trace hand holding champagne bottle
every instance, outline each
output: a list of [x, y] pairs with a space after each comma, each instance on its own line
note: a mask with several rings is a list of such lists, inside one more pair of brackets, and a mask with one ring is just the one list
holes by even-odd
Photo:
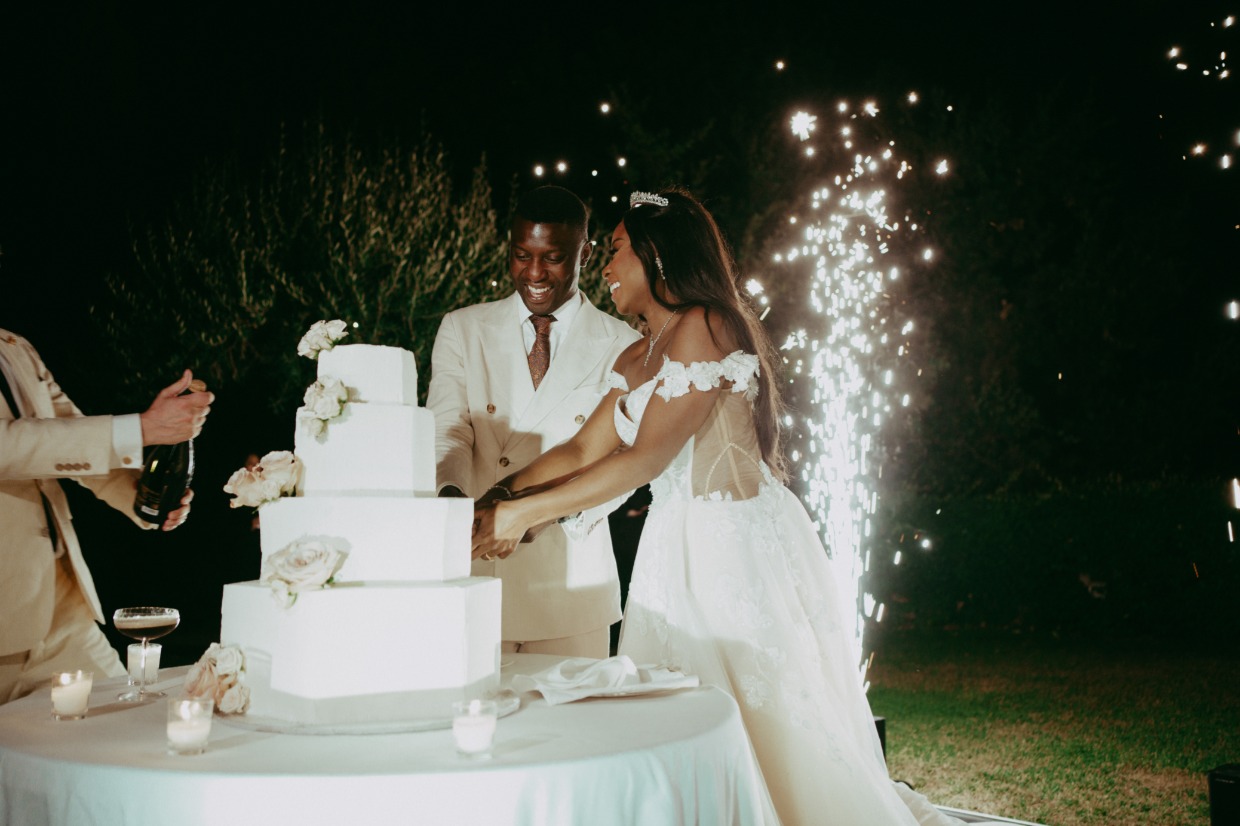
[[194, 468], [194, 453], [193, 438], [200, 432], [214, 396], [207, 392], [204, 382], [193, 380], [191, 371], [187, 369], [180, 380], [161, 391], [146, 413], [142, 414], [143, 442], [149, 446], [134, 502], [134, 512], [143, 520], [162, 525], [167, 530], [178, 526], [188, 514]]

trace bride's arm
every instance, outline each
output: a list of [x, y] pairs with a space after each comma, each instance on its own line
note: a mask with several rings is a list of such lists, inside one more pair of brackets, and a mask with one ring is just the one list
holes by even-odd
[[[647, 405], [634, 445], [625, 451], [611, 453], [597, 459], [579, 473], [542, 492], [497, 504], [493, 510], [481, 513], [482, 522], [475, 537], [477, 552], [508, 554], [528, 528], [601, 504], [649, 482], [665, 468], [703, 424], [712, 411], [720, 390], [716, 387], [708, 390], [696, 390], [666, 400], [656, 393]], [[704, 343], [690, 339], [678, 347], [676, 340], [669, 348], [669, 356], [681, 362], [719, 360], [723, 355], [709, 339]]]
[[[526, 494], [552, 486], [572, 477], [588, 465], [614, 452], [623, 445], [612, 422], [618, 398], [627, 391], [612, 387], [602, 398], [581, 428], [568, 440], [551, 448], [528, 465], [498, 482], [478, 503], [486, 505], [498, 499], [508, 499], [521, 492]], [[640, 339], [617, 356], [611, 372], [623, 376], [624, 366], [644, 347]], [[500, 489], [500, 496], [489, 496], [495, 489]]]

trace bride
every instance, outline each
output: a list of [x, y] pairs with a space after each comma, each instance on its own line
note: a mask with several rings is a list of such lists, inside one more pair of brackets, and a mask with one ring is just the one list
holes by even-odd
[[671, 664], [729, 692], [736, 699], [779, 820], [786, 824], [915, 824], [959, 822], [942, 816], [920, 796], [890, 781], [849, 639], [847, 616], [856, 600], [834, 582], [821, 541], [798, 499], [784, 486], [779, 437], [780, 398], [774, 349], [741, 293], [733, 260], [714, 220], [701, 204], [681, 190], [636, 194], [612, 237], [611, 260], [603, 272], [618, 312], [643, 317], [651, 334], [622, 352], [609, 379], [610, 390], [577, 435], [502, 482], [480, 501], [473, 556], [508, 556], [528, 530], [613, 499], [649, 482], [653, 497], [635, 561], [618, 650], [638, 662]]

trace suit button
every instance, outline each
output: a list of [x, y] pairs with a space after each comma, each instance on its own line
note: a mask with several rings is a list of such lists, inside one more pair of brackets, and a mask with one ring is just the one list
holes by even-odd
[[494, 414], [496, 410], [495, 404], [488, 404], [486, 408], [487, 413]]
[[584, 423], [585, 419], [584, 415], [578, 414], [574, 420], [576, 424], [580, 425]]
[[88, 462], [82, 464], [82, 469], [85, 470], [89, 471], [91, 468], [91, 464]]
[[39, 535], [45, 538], [50, 538], [50, 533], [48, 528], [44, 527], [39, 530]]
[[507, 457], [501, 457], [499, 460], [499, 465], [502, 467], [506, 467], [511, 463]]
[[73, 471], [81, 471], [81, 463], [71, 463], [68, 468]]
[[66, 470], [65, 469], [65, 467], [63, 463], [56, 463], [55, 466], [55, 470], [60, 471]]
[[125, 456], [122, 460], [123, 465], [130, 465], [133, 461], [131, 457]]

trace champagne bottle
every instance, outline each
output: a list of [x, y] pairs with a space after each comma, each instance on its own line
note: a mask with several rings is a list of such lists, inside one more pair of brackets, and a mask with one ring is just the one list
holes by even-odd
[[[143, 470], [139, 480], [134, 505], [135, 514], [145, 521], [162, 525], [170, 512], [180, 508], [182, 498], [191, 485], [194, 471], [194, 452], [193, 439], [170, 445], [155, 445], [148, 450]], [[195, 379], [190, 384], [186, 392], [203, 392], [206, 388], [205, 383]]]

